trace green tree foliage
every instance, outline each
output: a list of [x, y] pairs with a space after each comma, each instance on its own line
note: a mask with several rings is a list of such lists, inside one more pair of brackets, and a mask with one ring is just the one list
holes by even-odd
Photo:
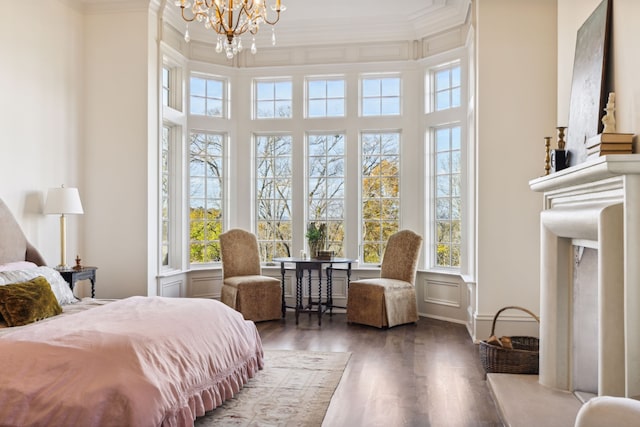
[[219, 237], [222, 232], [222, 224], [220, 211], [215, 209], [205, 210], [201, 208], [196, 208], [190, 210], [190, 263], [196, 263], [217, 262], [221, 260]]

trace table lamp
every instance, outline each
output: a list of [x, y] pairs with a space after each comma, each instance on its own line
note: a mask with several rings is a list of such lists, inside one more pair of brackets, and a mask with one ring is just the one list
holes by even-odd
[[60, 214], [61, 259], [60, 264], [56, 268], [60, 270], [67, 269], [66, 258], [66, 219], [65, 215], [72, 214], [83, 214], [83, 209], [77, 188], [67, 188], [63, 185], [59, 188], [52, 188], [48, 190], [47, 196], [44, 209], [44, 214]]

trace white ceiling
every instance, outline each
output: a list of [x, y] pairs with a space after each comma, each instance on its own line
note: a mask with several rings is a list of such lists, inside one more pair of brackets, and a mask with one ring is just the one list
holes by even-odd
[[[467, 17], [470, 0], [325, 0], [321, 1], [305, 0], [282, 0], [282, 4], [286, 6], [286, 11], [282, 12], [280, 20], [275, 27], [278, 46], [309, 45], [321, 45], [392, 40], [418, 40], [464, 23]], [[186, 25], [179, 15], [180, 8], [175, 6], [173, 0], [167, 0], [164, 17], [183, 33]], [[216, 35], [210, 30], [205, 30], [200, 24], [192, 23], [190, 27], [190, 34], [193, 39], [215, 41]], [[259, 45], [270, 44], [271, 29], [267, 26], [263, 26], [256, 39]], [[271, 5], [276, 0], [268, 0]]]

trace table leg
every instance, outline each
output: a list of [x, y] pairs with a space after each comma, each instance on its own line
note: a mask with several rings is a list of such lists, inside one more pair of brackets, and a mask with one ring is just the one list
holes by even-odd
[[298, 325], [299, 319], [299, 314], [302, 307], [302, 299], [303, 301], [302, 292], [302, 283], [304, 270], [296, 268], [296, 300], [295, 315], [296, 325]]
[[282, 318], [285, 318], [286, 314], [285, 290], [285, 263], [281, 261], [281, 281], [282, 295], [281, 306], [282, 314]]
[[330, 316], [332, 316], [333, 301], [332, 300], [332, 277], [333, 269], [331, 264], [327, 268], [327, 307], [329, 311]]
[[321, 289], [322, 287], [322, 270], [321, 265], [318, 271], [318, 325], [321, 326], [322, 314], [322, 293]]
[[308, 303], [309, 317], [311, 316], [312, 304], [313, 304], [312, 297], [312, 270], [310, 269], [307, 271], [308, 275]]

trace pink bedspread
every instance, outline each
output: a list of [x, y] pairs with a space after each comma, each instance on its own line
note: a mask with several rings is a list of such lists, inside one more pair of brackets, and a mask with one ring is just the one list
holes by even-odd
[[263, 351], [261, 341], [254, 323], [243, 319], [242, 315], [215, 300], [150, 297], [131, 297], [65, 317], [56, 318], [5, 334], [0, 340], [0, 425], [59, 426], [178, 426], [193, 425], [193, 419], [216, 407], [239, 391], [244, 383], [263, 367]]

